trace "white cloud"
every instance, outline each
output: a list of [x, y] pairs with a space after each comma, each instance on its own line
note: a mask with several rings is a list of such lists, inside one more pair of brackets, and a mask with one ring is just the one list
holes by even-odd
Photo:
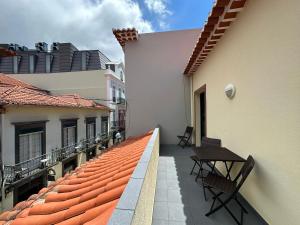
[[163, 17], [167, 16], [172, 14], [170, 10], [167, 9], [167, 0], [145, 0], [145, 3], [148, 9], [153, 12]]
[[168, 0], [145, 0], [145, 5], [147, 6], [148, 10], [154, 13], [158, 16], [158, 23], [160, 27], [160, 28], [164, 29], [168, 28], [169, 25], [167, 24], [165, 20], [167, 16], [172, 15], [172, 12], [168, 9], [167, 4]]
[[82, 0], [19, 0], [17, 1], [1, 1], [0, 6], [0, 30], [2, 31], [0, 37], [0, 43], [15, 43], [31, 47], [37, 42], [44, 41], [50, 44], [53, 42], [71, 42], [80, 49], [99, 49], [105, 54], [113, 60], [119, 60], [123, 58], [123, 54], [121, 48], [112, 34], [112, 28], [120, 28], [135, 27], [141, 32], [149, 32], [153, 31], [151, 23], [143, 19], [142, 13], [137, 3], [132, 0], [92, 0], [94, 1]]

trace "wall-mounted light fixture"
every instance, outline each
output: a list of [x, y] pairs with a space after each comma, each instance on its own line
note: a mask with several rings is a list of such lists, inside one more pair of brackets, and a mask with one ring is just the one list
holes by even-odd
[[227, 86], [226, 84], [225, 90], [224, 90], [227, 97], [231, 99], [234, 97], [236, 90], [235, 86], [232, 84], [228, 84]]

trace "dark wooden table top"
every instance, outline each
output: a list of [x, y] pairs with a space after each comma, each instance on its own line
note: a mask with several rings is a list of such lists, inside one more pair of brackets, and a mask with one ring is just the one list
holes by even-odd
[[193, 149], [200, 161], [219, 161], [238, 162], [245, 162], [246, 160], [241, 157], [228, 149], [224, 147], [211, 146], [207, 146], [203, 147], [194, 147]]

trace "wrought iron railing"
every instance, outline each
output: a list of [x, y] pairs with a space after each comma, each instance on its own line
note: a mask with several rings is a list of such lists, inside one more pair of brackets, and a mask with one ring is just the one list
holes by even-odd
[[123, 128], [125, 128], [125, 120], [120, 120], [118, 121], [111, 121], [111, 125], [112, 129]]
[[99, 135], [95, 138], [86, 139], [82, 140], [75, 144], [70, 145], [62, 148], [57, 148], [46, 154], [18, 163], [14, 165], [5, 165], [4, 163], [3, 170], [3, 176], [7, 183], [12, 183], [23, 178], [30, 176], [42, 170], [53, 166], [59, 162], [63, 160], [73, 156], [80, 152], [84, 152], [88, 149], [94, 147], [98, 144], [102, 145], [103, 144], [110, 140], [112, 136], [112, 131], [107, 134]]
[[125, 104], [126, 102], [125, 98], [119, 97], [117, 100], [117, 104]]

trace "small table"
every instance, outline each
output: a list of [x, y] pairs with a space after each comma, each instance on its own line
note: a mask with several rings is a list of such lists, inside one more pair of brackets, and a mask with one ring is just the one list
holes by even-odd
[[[218, 161], [220, 161], [224, 162], [227, 171], [226, 178], [227, 178], [231, 179], [230, 174], [230, 172], [235, 162], [245, 162], [246, 160], [236, 154], [228, 149], [224, 147], [212, 146], [205, 146], [201, 147], [196, 147], [193, 149], [196, 154], [198, 159], [201, 163], [206, 162], [215, 162], [213, 166], [212, 168], [212, 172], [213, 172], [215, 167], [215, 163]], [[200, 170], [197, 175], [196, 180], [197, 180], [200, 174]], [[227, 162], [231, 162], [230, 166], [228, 168]]]

